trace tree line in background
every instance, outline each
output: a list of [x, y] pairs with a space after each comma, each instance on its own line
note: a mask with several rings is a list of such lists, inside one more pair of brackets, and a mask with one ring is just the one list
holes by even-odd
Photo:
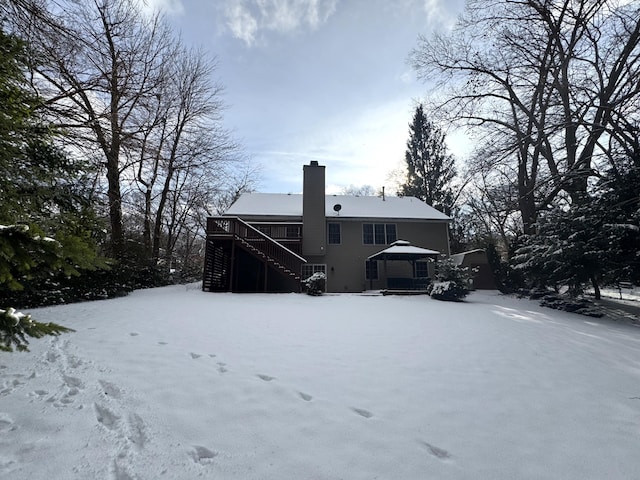
[[0, 118], [0, 256], [0, 298], [17, 300], [22, 306], [110, 296], [138, 287], [168, 283], [171, 273], [199, 279], [202, 265], [206, 216], [219, 212], [245, 190], [251, 189], [254, 176], [240, 149], [222, 124], [222, 86], [214, 81], [216, 62], [201, 50], [186, 47], [160, 13], [151, 13], [135, 0], [9, 0], [0, 4], [0, 101], [4, 109]]
[[[252, 174], [222, 122], [222, 87], [213, 80], [216, 62], [202, 51], [186, 47], [159, 13], [151, 13], [135, 0], [7, 0], [0, 5], [0, 193], [0, 297], [15, 299], [23, 292], [22, 305], [109, 296], [131, 288], [165, 283], [173, 270], [200, 277], [205, 217], [220, 210], [252, 185]], [[452, 251], [485, 247], [502, 286], [568, 286], [573, 293], [620, 281], [640, 282], [640, 6], [635, 2], [615, 0], [469, 0], [453, 31], [422, 38], [409, 57], [419, 77], [434, 85], [428, 103], [417, 106], [409, 130], [403, 177], [396, 193], [416, 196], [452, 216]], [[439, 124], [466, 129], [475, 147], [465, 168], [456, 167]], [[349, 186], [346, 191], [370, 195], [372, 189]]]
[[[452, 227], [453, 251], [485, 247], [500, 285], [505, 289], [520, 287], [567, 287], [574, 295], [591, 286], [598, 298], [600, 286], [622, 282], [640, 282], [640, 5], [636, 2], [609, 0], [468, 0], [465, 10], [451, 33], [422, 37], [410, 57], [418, 76], [434, 85], [425, 110], [421, 104], [414, 114], [406, 155], [406, 178], [400, 183], [399, 193], [418, 196], [456, 218]], [[447, 154], [438, 123], [466, 129], [475, 147], [460, 181], [456, 181], [453, 163]]]

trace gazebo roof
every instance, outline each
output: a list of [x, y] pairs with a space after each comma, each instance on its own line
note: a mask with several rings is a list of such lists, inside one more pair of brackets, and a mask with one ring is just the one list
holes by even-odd
[[412, 261], [424, 258], [437, 257], [440, 253], [440, 252], [411, 245], [410, 242], [402, 240], [398, 240], [390, 245], [391, 246], [375, 254], [368, 257], [368, 260], [401, 260]]

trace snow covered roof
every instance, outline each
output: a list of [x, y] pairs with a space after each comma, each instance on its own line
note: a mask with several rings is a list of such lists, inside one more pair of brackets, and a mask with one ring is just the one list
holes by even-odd
[[475, 249], [451, 255], [454, 265], [461, 265], [464, 261], [466, 255], [468, 255], [476, 253], [484, 253], [486, 249]]
[[391, 244], [391, 246], [375, 254], [368, 257], [369, 260], [376, 259], [399, 260], [412, 260], [440, 255], [440, 252], [411, 245], [409, 242], [403, 240], [399, 240]]
[[[451, 220], [448, 216], [414, 197], [394, 197], [386, 196], [384, 200], [380, 197], [371, 196], [325, 195], [325, 209], [327, 218], [401, 219], [446, 221]], [[247, 193], [242, 195], [227, 211], [224, 215], [241, 217], [246, 216], [254, 217], [258, 216], [273, 217], [302, 217], [302, 194]], [[341, 205], [339, 212], [334, 210], [335, 205]]]

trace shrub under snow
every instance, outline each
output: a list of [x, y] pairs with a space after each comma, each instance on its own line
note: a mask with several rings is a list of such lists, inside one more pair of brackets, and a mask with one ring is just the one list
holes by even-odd
[[469, 288], [471, 280], [471, 272], [469, 268], [456, 265], [451, 258], [445, 258], [440, 260], [436, 277], [436, 281], [430, 286], [430, 294], [432, 298], [445, 301], [461, 301], [469, 292]]
[[320, 295], [324, 292], [326, 283], [326, 277], [324, 273], [320, 272], [316, 272], [311, 276], [304, 280], [302, 283], [304, 287], [307, 294], [316, 296]]

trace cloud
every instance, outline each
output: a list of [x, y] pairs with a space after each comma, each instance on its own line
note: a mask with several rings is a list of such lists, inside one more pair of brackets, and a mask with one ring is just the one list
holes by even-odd
[[254, 45], [258, 39], [258, 35], [263, 32], [273, 32], [281, 34], [294, 33], [304, 28], [318, 29], [336, 11], [337, 0], [227, 0], [224, 10], [227, 25], [233, 36], [243, 41], [249, 46]]
[[423, 0], [423, 7], [427, 17], [427, 23], [430, 25], [437, 25], [449, 29], [454, 25], [456, 18], [450, 14], [451, 7], [448, 3], [449, 0]]
[[143, 8], [148, 11], [160, 10], [170, 15], [179, 15], [184, 14], [184, 6], [181, 0], [146, 0], [143, 4]]
[[234, 37], [238, 38], [244, 41], [247, 45], [251, 46], [255, 41], [255, 36], [258, 29], [258, 22], [249, 9], [241, 2], [234, 2], [229, 4], [225, 10], [225, 14], [227, 18], [227, 25], [231, 31]]
[[316, 121], [297, 134], [292, 136], [280, 150], [267, 150], [255, 152], [256, 156], [265, 166], [264, 171], [267, 175], [264, 185], [268, 191], [281, 192], [298, 192], [301, 188], [301, 175], [302, 165], [317, 159], [323, 165], [327, 166], [327, 192], [338, 193], [348, 185], [370, 185], [377, 190], [386, 184], [388, 193], [393, 189], [387, 178], [392, 170], [396, 169], [404, 156], [412, 105], [405, 99], [397, 99], [378, 105], [373, 105], [363, 111], [352, 110]]
[[[276, 148], [254, 152], [256, 160], [262, 163], [266, 176], [263, 186], [270, 192], [300, 192], [302, 165], [316, 159], [327, 168], [327, 193], [337, 193], [349, 185], [371, 185], [376, 191], [385, 185], [387, 194], [394, 194], [397, 180], [393, 178], [394, 172], [403, 170], [405, 166], [404, 156], [409, 135], [409, 126], [415, 107], [414, 101], [403, 98], [396, 98], [376, 105], [372, 105], [362, 111], [352, 110], [314, 122], [284, 143], [278, 142]], [[457, 130], [447, 133], [447, 146], [459, 162], [463, 162], [471, 149], [470, 141], [464, 131]]]

